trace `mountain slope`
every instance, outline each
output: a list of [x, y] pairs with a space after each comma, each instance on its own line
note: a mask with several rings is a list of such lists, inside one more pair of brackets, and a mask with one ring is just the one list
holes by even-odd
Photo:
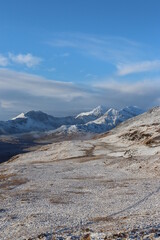
[[118, 127], [111, 131], [118, 137], [122, 139], [125, 141], [140, 143], [150, 146], [154, 146], [160, 145], [160, 107], [155, 107], [147, 112], [133, 119], [131, 119], [123, 123]]
[[130, 106], [132, 107], [127, 107], [120, 110], [112, 109], [112, 108], [107, 111], [104, 115], [92, 122], [87, 123], [87, 127], [92, 130], [93, 129], [95, 128], [95, 131], [99, 133], [107, 131], [115, 127], [120, 124], [120, 123], [125, 121], [130, 118], [134, 117], [144, 112], [140, 109], [136, 107]]
[[64, 133], [67, 134], [71, 134], [79, 132], [80, 134], [81, 132], [88, 133], [102, 133], [110, 130], [118, 125], [123, 122], [144, 112], [143, 111], [137, 107], [130, 106], [132, 107], [127, 107], [120, 110], [119, 111], [115, 109], [110, 109], [103, 115], [95, 120], [87, 122], [86, 124], [69, 125], [69, 126], [66, 125], [59, 128], [54, 131], [60, 134]]

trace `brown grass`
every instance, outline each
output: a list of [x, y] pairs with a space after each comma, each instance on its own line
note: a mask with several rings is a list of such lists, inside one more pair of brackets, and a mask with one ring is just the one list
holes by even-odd
[[1, 179], [3, 179], [1, 183], [0, 181], [0, 188], [3, 189], [8, 189], [12, 188], [11, 189], [17, 186], [24, 184], [28, 182], [28, 179], [26, 178], [13, 178], [17, 175], [13, 174], [9, 174], [11, 175], [4, 175], [2, 176], [1, 174]]
[[10, 178], [16, 176], [16, 174], [0, 174], [0, 182], [3, 181], [5, 181]]
[[83, 163], [91, 161], [94, 161], [99, 159], [101, 158], [100, 154], [99, 156], [93, 156], [91, 155], [92, 150], [90, 151], [91, 150], [86, 150], [88, 151], [87, 154], [89, 156], [84, 155], [86, 156], [72, 157], [60, 159], [46, 160], [42, 161], [38, 160], [36, 161], [32, 161], [31, 164], [42, 164], [53, 163], [53, 164], [57, 162], [68, 161], [72, 161], [72, 160], [77, 162], [79, 163]]
[[85, 235], [80, 239], [83, 240], [91, 240], [91, 237], [89, 233]]
[[160, 145], [160, 135], [152, 138], [150, 138], [145, 140], [144, 143], [145, 144], [149, 146], [154, 145], [152, 144], [156, 144], [157, 147], [159, 143]]
[[130, 130], [130, 131], [126, 133], [121, 135], [121, 137], [125, 138], [131, 141], [136, 141], [134, 140], [138, 141], [147, 139], [151, 137], [151, 134], [143, 132], [142, 132], [135, 130]]
[[39, 151], [46, 151], [50, 149], [50, 148], [49, 144], [48, 146], [44, 146], [39, 149]]
[[65, 177], [62, 179], [73, 180], [79, 180], [77, 181], [82, 180], [82, 181], [85, 180], [99, 180], [103, 178], [103, 176], [95, 177], [97, 176], [93, 177], [95, 176], [81, 176], [77, 177]]
[[49, 200], [51, 204], [67, 204], [72, 203], [67, 199], [65, 200], [66, 197], [65, 196], [61, 196], [55, 195], [56, 196], [51, 196], [53, 197], [49, 199], [51, 200]]
[[84, 192], [80, 191], [67, 191], [66, 193], [78, 195], [90, 194], [90, 192], [86, 192], [82, 191]]
[[1, 194], [0, 194], [0, 200], [3, 200], [7, 198], [3, 195]]
[[7, 164], [16, 160], [19, 158], [19, 155], [18, 155], [11, 157], [11, 159], [7, 161]]
[[93, 161], [100, 159], [100, 156], [86, 156], [88, 157], [85, 156], [83, 157], [81, 157], [77, 158], [77, 162], [82, 163]]
[[111, 133], [113, 132], [108, 132], [101, 134], [97, 134], [95, 137], [94, 135], [92, 139], [100, 139], [113, 134]]

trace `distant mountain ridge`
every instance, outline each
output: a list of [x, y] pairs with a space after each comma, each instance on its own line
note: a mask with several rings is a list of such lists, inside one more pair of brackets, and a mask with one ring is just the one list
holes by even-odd
[[101, 133], [108, 131], [112, 129], [121, 123], [127, 120], [143, 113], [145, 112], [141, 109], [135, 106], [130, 106], [132, 107], [126, 107], [120, 110], [117, 110], [112, 108], [110, 109], [101, 116], [96, 119], [92, 121], [90, 121], [84, 124], [70, 125], [69, 127], [68, 125], [62, 126], [59, 128], [54, 131], [60, 133], [65, 132], [63, 133], [68, 134], [80, 132]]
[[76, 132], [82, 132], [101, 133], [109, 130], [113, 128], [122, 122], [132, 117], [134, 117], [144, 112], [144, 111], [134, 106], [124, 108], [120, 110], [112, 109], [107, 110], [107, 108], [100, 106], [98, 106], [91, 111], [78, 114], [77, 116], [59, 117], [54, 117], [40, 111], [30, 111], [26, 113], [22, 113], [16, 117], [11, 120], [5, 121], [0, 121], [0, 135], [25, 133], [34, 131], [41, 132], [48, 131], [52, 130], [58, 133], [65, 133], [67, 134]]
[[26, 113], [22, 113], [16, 117], [11, 120], [5, 121], [7, 122], [0, 122], [0, 134], [15, 134], [28, 132], [35, 131], [46, 131], [53, 130], [65, 124], [76, 124], [77, 122], [74, 117], [71, 116], [67, 117], [60, 117], [60, 118], [49, 115], [40, 111], [30, 111]]

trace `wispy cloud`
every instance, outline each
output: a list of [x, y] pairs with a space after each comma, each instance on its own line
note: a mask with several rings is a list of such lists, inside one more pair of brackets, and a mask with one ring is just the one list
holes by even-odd
[[11, 53], [9, 53], [9, 60], [11, 60], [11, 62], [18, 64], [26, 65], [28, 68], [33, 67], [39, 65], [42, 61], [42, 59], [38, 57], [34, 56], [31, 54], [30, 53], [26, 54], [20, 54], [16, 55]]
[[54, 39], [47, 43], [50, 45], [57, 48], [64, 48], [67, 52], [69, 48], [71, 48], [78, 53], [84, 56], [91, 57], [103, 61], [107, 62], [116, 68], [111, 70], [116, 72], [119, 76], [123, 76], [136, 73], [156, 71], [160, 70], [160, 60], [157, 58], [155, 53], [149, 54], [147, 53], [152, 52], [150, 47], [144, 44], [139, 43], [125, 38], [119, 37], [108, 37], [78, 33], [62, 33], [54, 36]]
[[0, 54], [0, 66], [2, 67], [6, 67], [7, 66], [9, 62], [8, 63], [8, 58]]
[[97, 78], [97, 75], [89, 73], [88, 72], [85, 76], [85, 78], [92, 79], [93, 80]]
[[89, 55], [104, 61], [108, 61], [112, 63], [117, 63], [117, 61], [121, 61], [122, 62], [127, 60], [125, 59], [132, 60], [136, 58], [136, 54], [139, 49], [139, 44], [133, 41], [131, 41], [127, 39], [119, 37], [104, 37], [85, 34], [77, 33], [78, 34], [66, 33], [63, 33], [55, 35], [54, 39], [46, 43], [54, 47], [65, 48], [73, 48], [80, 52], [80, 53]]
[[129, 74], [142, 72], [155, 71], [159, 70], [160, 72], [160, 60], [155, 60], [151, 61], [145, 61], [139, 62], [128, 64], [118, 64], [117, 67], [118, 71], [117, 74], [121, 76], [124, 76]]

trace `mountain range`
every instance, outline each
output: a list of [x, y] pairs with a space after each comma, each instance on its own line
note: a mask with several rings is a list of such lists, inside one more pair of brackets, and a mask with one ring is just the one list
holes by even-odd
[[60, 117], [54, 117], [40, 111], [30, 111], [26, 113], [22, 113], [8, 121], [0, 121], [0, 135], [14, 134], [34, 132], [41, 132], [52, 131], [55, 133], [63, 133], [67, 134], [84, 132], [85, 133], [102, 133], [110, 130], [122, 122], [128, 119], [136, 116], [144, 112], [143, 110], [135, 106], [126, 107], [120, 110], [118, 110], [111, 108], [107, 110], [107, 108], [99, 106], [90, 111], [81, 113], [76, 116]]

